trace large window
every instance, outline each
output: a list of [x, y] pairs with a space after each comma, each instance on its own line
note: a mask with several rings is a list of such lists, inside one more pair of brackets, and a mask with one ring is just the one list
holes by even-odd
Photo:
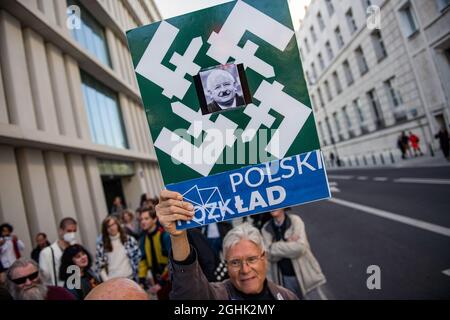
[[372, 91], [367, 92], [367, 96], [368, 100], [373, 112], [375, 124], [377, 129], [385, 126], [384, 120], [382, 112], [380, 103], [375, 89], [370, 90]]
[[111, 63], [107, 46], [104, 29], [95, 19], [78, 1], [74, 0], [67, 0], [68, 6], [75, 5], [81, 8], [81, 27], [77, 29], [78, 28], [73, 28], [71, 31], [74, 38], [78, 42], [86, 49], [92, 54], [96, 56], [101, 62], [111, 67]]
[[311, 26], [310, 28], [311, 36], [313, 40], [314, 44], [317, 40], [317, 36], [315, 32], [314, 26]]
[[339, 77], [337, 73], [337, 71], [334, 71], [332, 75], [334, 82], [337, 94], [339, 95], [342, 91], [343, 90], [342, 87]]
[[323, 31], [325, 29], [325, 25], [324, 21], [320, 12], [318, 12], [317, 17], [319, 26], [321, 31]]
[[332, 0], [326, 0], [326, 4], [329, 15], [331, 16], [333, 15], [335, 11], [334, 6], [332, 2]]
[[375, 31], [371, 33], [371, 37], [375, 52], [378, 62], [382, 61], [386, 56], [387, 58], [387, 52], [383, 39], [379, 30], [375, 30]]
[[331, 45], [329, 41], [327, 41], [325, 45], [326, 47], [326, 49], [330, 63], [332, 61], [334, 57], [334, 53], [332, 49]]
[[364, 53], [361, 47], [359, 47], [355, 50], [356, 60], [357, 58], [358, 65], [360, 72], [361, 76], [367, 73], [369, 71], [367, 61], [364, 55]]
[[82, 86], [85, 104], [88, 116], [89, 124], [92, 138], [95, 143], [123, 149], [128, 148], [127, 141], [124, 130], [123, 122], [116, 94], [85, 73], [81, 71], [82, 81]]
[[353, 15], [353, 12], [351, 8], [346, 12], [346, 18], [348, 26], [349, 26], [350, 34], [352, 34], [357, 31], [357, 27], [355, 19]]
[[336, 27], [335, 31], [334, 31], [336, 38], [338, 46], [339, 50], [340, 49], [345, 45], [343, 37], [341, 33], [341, 31], [339, 27]]
[[412, 6], [410, 2], [407, 2], [400, 10], [399, 12], [400, 16], [400, 21], [403, 32], [405, 37], [410, 37], [418, 31], [418, 26], [416, 17]]
[[349, 86], [350, 86], [354, 83], [354, 79], [353, 74], [351, 70], [350, 64], [349, 64], [348, 60], [346, 60], [343, 62], [343, 66], [346, 79], [348, 87]]
[[331, 101], [333, 98], [331, 92], [330, 86], [328, 80], [324, 81], [325, 90], [327, 97], [328, 101]]
[[320, 67], [322, 71], [325, 69], [325, 63], [323, 57], [321, 53], [318, 54], [318, 59]]

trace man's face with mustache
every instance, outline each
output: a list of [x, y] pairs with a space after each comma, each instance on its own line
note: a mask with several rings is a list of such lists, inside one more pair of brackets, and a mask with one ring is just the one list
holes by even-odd
[[25, 277], [29, 277], [24, 282], [19, 284], [15, 284], [15, 293], [16, 299], [25, 300], [44, 300], [46, 296], [47, 291], [46, 287], [42, 282], [39, 276], [35, 277], [36, 278], [29, 276], [34, 274], [39, 271], [36, 267], [31, 264], [26, 265], [28, 266], [17, 268], [14, 273], [13, 278], [14, 279]]
[[208, 80], [208, 89], [210, 94], [214, 101], [222, 105], [226, 105], [232, 103], [235, 97], [236, 91], [234, 78], [228, 72], [224, 71], [217, 71], [210, 74], [210, 78]]

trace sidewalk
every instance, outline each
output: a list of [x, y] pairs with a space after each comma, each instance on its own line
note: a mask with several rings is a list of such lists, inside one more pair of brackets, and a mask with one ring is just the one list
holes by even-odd
[[327, 167], [327, 171], [334, 171], [354, 169], [369, 169], [392, 168], [406, 168], [429, 167], [441, 167], [446, 166], [450, 167], [450, 161], [446, 160], [443, 155], [439, 152], [433, 157], [426, 155], [418, 157], [409, 158], [402, 160], [398, 160], [396, 163], [392, 164], [359, 166], [353, 166], [333, 167], [329, 165]]

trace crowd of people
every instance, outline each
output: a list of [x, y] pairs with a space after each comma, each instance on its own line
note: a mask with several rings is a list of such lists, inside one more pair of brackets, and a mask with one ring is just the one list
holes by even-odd
[[397, 141], [397, 146], [399, 149], [401, 153], [402, 157], [402, 159], [405, 159], [424, 155], [420, 147], [420, 139], [418, 136], [411, 132], [410, 131], [408, 135], [403, 131], [400, 135]]
[[123, 286], [129, 289], [129, 297], [145, 297], [162, 300], [170, 299], [321, 299], [324, 295], [320, 291], [326, 281], [319, 265], [311, 251], [303, 222], [299, 216], [283, 209], [231, 222], [222, 222], [184, 231], [175, 230], [175, 221], [192, 219], [192, 204], [182, 201], [181, 194], [163, 190], [160, 199], [152, 199], [146, 195], [142, 196], [139, 208], [135, 212], [125, 207], [119, 197], [115, 199], [111, 212], [102, 222], [95, 249], [93, 253], [77, 241], [78, 223], [73, 217], [66, 217], [60, 221], [57, 239], [51, 244], [44, 233], [36, 234], [36, 246], [29, 257], [23, 257], [24, 244], [13, 232], [13, 226], [6, 223], [1, 225], [0, 250], [0, 299], [31, 300], [78, 300], [102, 298], [119, 299], [112, 287]]

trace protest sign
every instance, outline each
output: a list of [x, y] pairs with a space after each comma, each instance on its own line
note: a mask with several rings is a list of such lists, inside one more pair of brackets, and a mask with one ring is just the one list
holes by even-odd
[[195, 208], [195, 218], [189, 222], [179, 222], [177, 228], [184, 229], [318, 200], [329, 198], [330, 193], [309, 96], [288, 5], [286, 0], [247, 0], [231, 2], [127, 31], [127, 36], [135, 70], [163, 179], [167, 189], [180, 192]]

